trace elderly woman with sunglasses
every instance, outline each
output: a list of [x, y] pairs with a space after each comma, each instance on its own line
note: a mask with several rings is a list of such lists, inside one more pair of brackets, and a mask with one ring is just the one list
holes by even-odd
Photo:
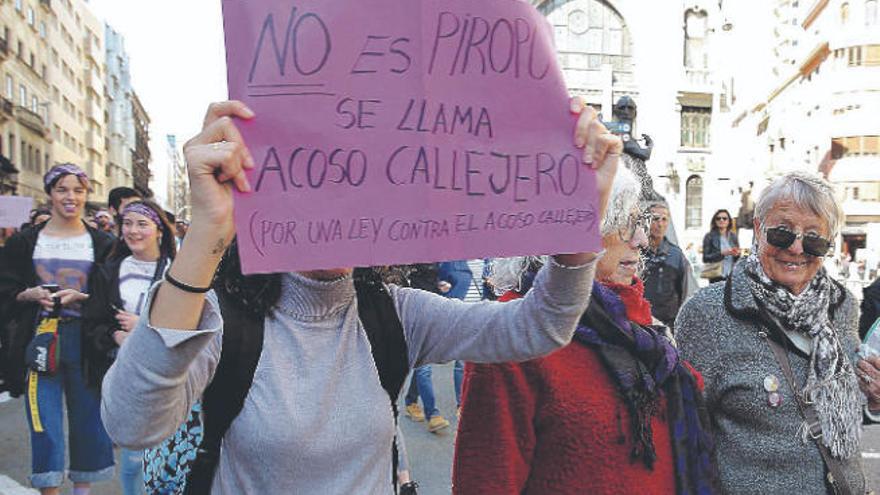
[[800, 494], [865, 493], [865, 482], [860, 457], [860, 441], [863, 412], [880, 411], [880, 359], [858, 358], [857, 306], [853, 296], [827, 274], [821, 264], [838, 232], [842, 215], [830, 183], [804, 172], [793, 172], [780, 177], [765, 189], [757, 204], [754, 218], [755, 246], [751, 255], [736, 265], [728, 281], [700, 290], [678, 313], [676, 339], [683, 355], [704, 375], [705, 396], [714, 429], [720, 479], [724, 493], [796, 493]]

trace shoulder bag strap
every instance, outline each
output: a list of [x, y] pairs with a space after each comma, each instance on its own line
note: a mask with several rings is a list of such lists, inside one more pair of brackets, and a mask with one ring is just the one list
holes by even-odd
[[806, 421], [810, 435], [817, 447], [829, 472], [828, 480], [836, 495], [853, 495], [844, 473], [842, 463], [832, 455], [828, 448], [821, 440], [823, 434], [816, 411], [811, 402], [806, 401], [801, 392], [793, 373], [788, 355], [784, 347], [764, 331], [760, 335], [767, 341], [791, 388], [799, 411]]

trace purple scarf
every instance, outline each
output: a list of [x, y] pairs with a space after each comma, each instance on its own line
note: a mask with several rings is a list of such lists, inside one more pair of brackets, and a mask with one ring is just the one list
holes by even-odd
[[689, 368], [682, 363], [678, 351], [669, 340], [654, 328], [637, 325], [627, 318], [625, 305], [615, 292], [599, 283], [594, 283], [590, 305], [582, 317], [575, 333], [575, 340], [594, 349], [613, 379], [630, 413], [630, 426], [634, 439], [631, 455], [632, 461], [641, 460], [650, 470], [656, 459], [651, 420], [656, 412], [661, 395], [665, 397], [667, 408], [666, 412], [673, 449], [677, 495], [694, 494], [705, 495], [717, 492], [717, 479], [712, 452], [713, 444], [709, 431], [708, 415], [695, 379]]
[[89, 183], [89, 179], [86, 173], [81, 168], [74, 164], [70, 163], [64, 163], [53, 166], [45, 175], [43, 179], [45, 192], [48, 194], [57, 181], [62, 177], [66, 175], [74, 175], [80, 179], [88, 189]]

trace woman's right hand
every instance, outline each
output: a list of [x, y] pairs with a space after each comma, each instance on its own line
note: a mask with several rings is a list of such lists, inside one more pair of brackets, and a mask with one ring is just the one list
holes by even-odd
[[27, 289], [17, 294], [16, 299], [19, 302], [33, 302], [38, 303], [48, 310], [52, 309], [54, 303], [52, 299], [52, 293], [48, 290], [40, 286], [36, 286]]
[[254, 113], [239, 100], [211, 104], [208, 109], [201, 132], [184, 145], [183, 150], [187, 165], [191, 193], [192, 213], [192, 224], [194, 228], [203, 228], [222, 235], [228, 241], [234, 232], [232, 186], [242, 192], [249, 192], [251, 188], [244, 171], [254, 168], [254, 161], [241, 135], [234, 122], [234, 118], [249, 119], [254, 117]]

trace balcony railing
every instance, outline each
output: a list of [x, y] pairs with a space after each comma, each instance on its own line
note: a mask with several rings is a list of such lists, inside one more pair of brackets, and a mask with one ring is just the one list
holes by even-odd
[[15, 116], [21, 124], [44, 136], [48, 133], [45, 127], [43, 118], [38, 114], [23, 106], [15, 106]]
[[13, 115], [14, 104], [9, 100], [3, 97], [0, 97], [0, 119], [4, 120], [12, 117]]

